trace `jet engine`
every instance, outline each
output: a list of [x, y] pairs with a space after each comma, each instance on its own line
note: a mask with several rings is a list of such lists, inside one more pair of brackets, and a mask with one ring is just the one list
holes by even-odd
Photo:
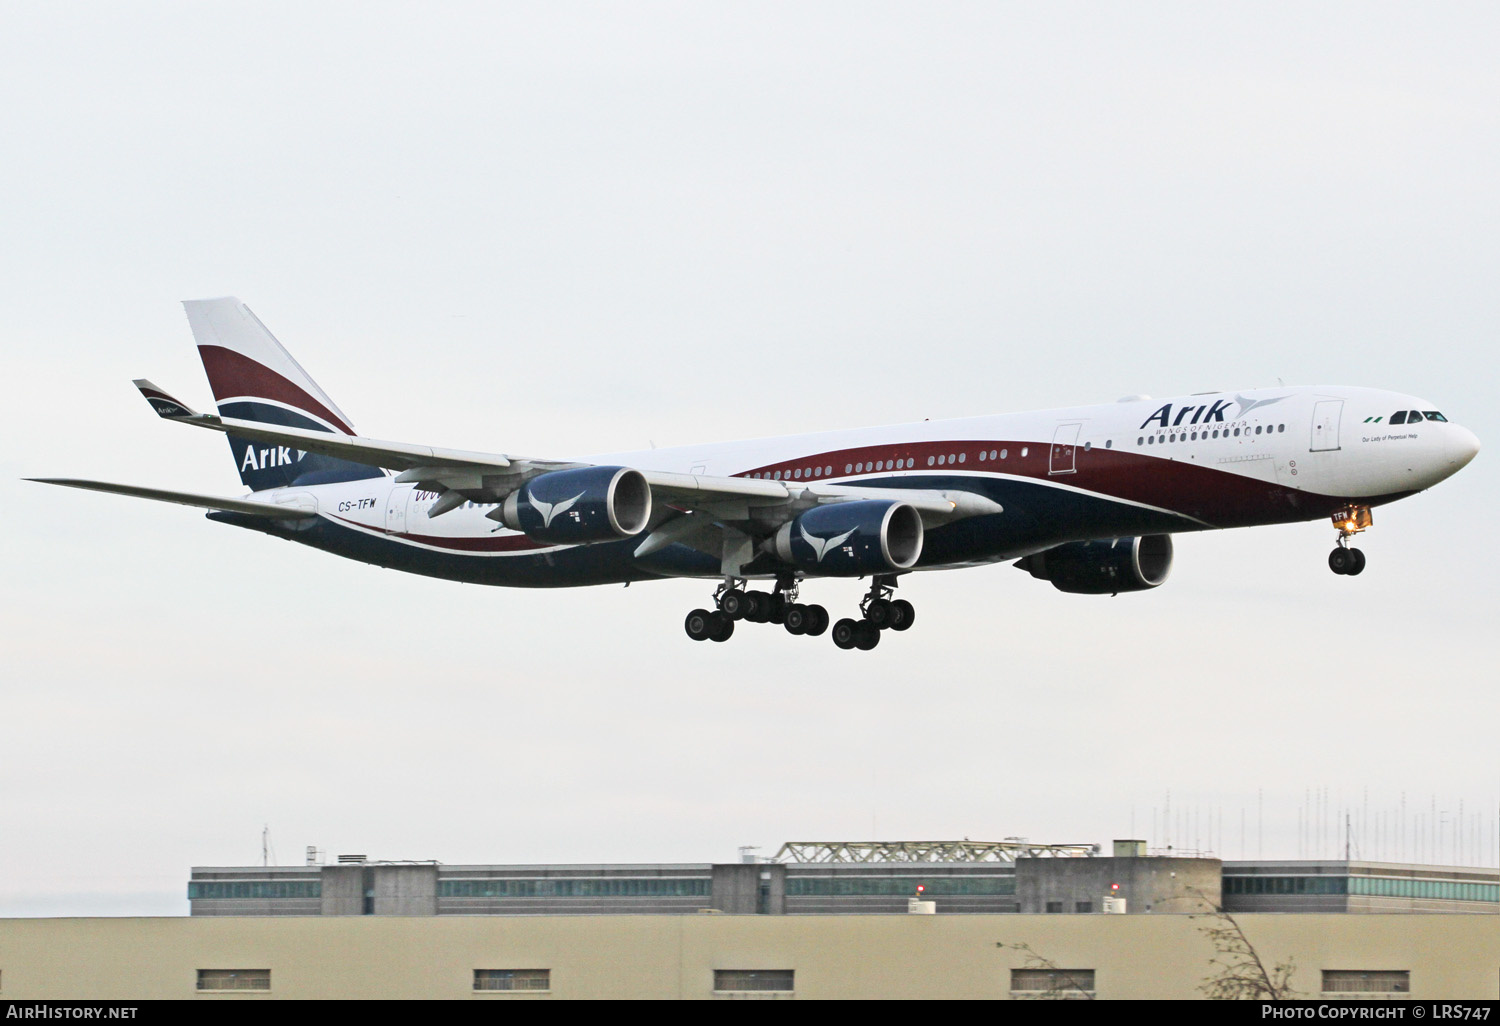
[[919, 512], [907, 503], [875, 500], [858, 500], [815, 507], [780, 527], [774, 537], [774, 551], [781, 560], [818, 575], [833, 576], [858, 576], [875, 573], [887, 573], [911, 568], [920, 557], [923, 540], [923, 526]]
[[1171, 569], [1173, 546], [1168, 534], [1097, 541], [1067, 543], [1021, 559], [1016, 565], [1036, 578], [1049, 581], [1060, 591], [1078, 594], [1111, 594], [1147, 590], [1164, 583]]
[[623, 467], [601, 466], [549, 472], [535, 478], [503, 500], [495, 520], [538, 541], [566, 544], [581, 544], [615, 540], [636, 535], [646, 527], [652, 510], [652, 493], [641, 472]]

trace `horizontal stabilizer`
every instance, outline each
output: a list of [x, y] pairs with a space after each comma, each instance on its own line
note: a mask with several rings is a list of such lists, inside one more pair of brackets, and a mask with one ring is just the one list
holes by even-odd
[[35, 482], [124, 495], [180, 504], [202, 508], [284, 520], [309, 518], [317, 515], [315, 505], [309, 497], [298, 496], [296, 504], [280, 504], [262, 501], [211, 496], [103, 482], [75, 479], [25, 479]]

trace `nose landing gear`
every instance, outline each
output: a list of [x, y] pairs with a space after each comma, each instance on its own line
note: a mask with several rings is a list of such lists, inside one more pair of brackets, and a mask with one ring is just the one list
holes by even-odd
[[1366, 565], [1366, 557], [1360, 549], [1350, 547], [1349, 540], [1353, 535], [1360, 533], [1373, 524], [1372, 510], [1364, 505], [1343, 510], [1333, 516], [1332, 521], [1339, 533], [1337, 547], [1329, 554], [1328, 563], [1333, 573], [1340, 575], [1355, 576], [1362, 572]]

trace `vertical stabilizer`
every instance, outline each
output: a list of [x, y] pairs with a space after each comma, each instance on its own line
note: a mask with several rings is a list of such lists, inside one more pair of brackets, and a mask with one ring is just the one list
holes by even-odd
[[[350, 420], [245, 305], [232, 296], [214, 299], [184, 301], [184, 306], [220, 415], [249, 421], [355, 435]], [[253, 490], [380, 477], [380, 469], [288, 448], [266, 448], [232, 435], [228, 439], [243, 483]]]

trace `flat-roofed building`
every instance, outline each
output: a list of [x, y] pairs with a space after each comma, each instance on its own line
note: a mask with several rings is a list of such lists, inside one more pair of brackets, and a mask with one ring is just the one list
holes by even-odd
[[[1222, 916], [1160, 915], [856, 915], [360, 916], [0, 919], [0, 1000], [174, 1000], [210, 1002], [324, 998], [519, 1000], [544, 999], [853, 999], [1202, 998], [1220, 971], [1210, 961], [1223, 953], [1210, 931]], [[1239, 929], [1266, 966], [1290, 963], [1289, 997], [1497, 1000], [1500, 932], [1489, 917], [1457, 915], [1246, 914], [1236, 916]]]
[[1223, 905], [1230, 912], [1318, 912], [1373, 913], [1429, 912], [1500, 913], [1500, 869], [1353, 861], [1279, 861], [1227, 862], [1223, 864]]
[[791, 915], [904, 913], [911, 898], [931, 902], [936, 914], [1005, 914], [1190, 913], [1221, 907], [1230, 912], [1370, 913], [1375, 912], [1500, 912], [1500, 871], [1493, 869], [1334, 861], [1221, 862], [1215, 857], [1147, 854], [1142, 842], [1116, 842], [1114, 857], [1100, 856], [1098, 846], [998, 846], [964, 842], [784, 845], [797, 859], [733, 863], [446, 865], [435, 862], [381, 862], [350, 856], [338, 864], [291, 867], [194, 867], [187, 891], [192, 916], [337, 915], [670, 915], [713, 911], [737, 914]]

